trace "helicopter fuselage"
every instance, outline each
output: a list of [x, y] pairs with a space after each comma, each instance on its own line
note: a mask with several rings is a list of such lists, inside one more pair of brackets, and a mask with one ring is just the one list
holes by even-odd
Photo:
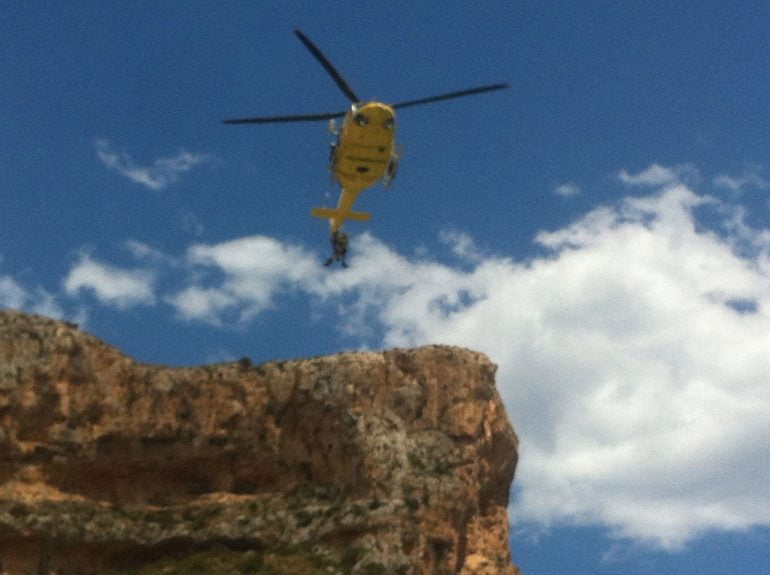
[[346, 113], [335, 144], [330, 164], [333, 176], [343, 189], [365, 189], [375, 184], [386, 175], [390, 164], [395, 159], [395, 112], [390, 106], [377, 102], [369, 102], [361, 105], [355, 105]]
[[314, 217], [329, 218], [332, 232], [337, 231], [346, 219], [365, 221], [370, 218], [370, 214], [362, 212], [353, 212], [352, 207], [361, 192], [382, 180], [387, 184], [395, 174], [398, 157], [395, 144], [395, 110], [390, 106], [380, 102], [355, 103], [345, 115], [332, 150], [329, 167], [333, 178], [341, 187], [341, 195], [336, 209], [316, 208], [311, 212]]

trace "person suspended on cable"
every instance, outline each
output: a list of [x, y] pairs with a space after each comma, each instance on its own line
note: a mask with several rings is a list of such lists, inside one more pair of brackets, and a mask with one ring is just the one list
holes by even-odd
[[348, 235], [342, 231], [338, 230], [333, 232], [330, 239], [333, 252], [331, 257], [324, 262], [324, 266], [330, 266], [335, 261], [340, 261], [343, 268], [344, 267], [348, 267], [345, 260], [348, 246]]

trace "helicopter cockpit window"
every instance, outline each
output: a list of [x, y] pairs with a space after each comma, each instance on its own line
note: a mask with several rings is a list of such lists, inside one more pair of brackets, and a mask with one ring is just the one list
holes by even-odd
[[369, 124], [369, 118], [365, 115], [361, 113], [358, 113], [354, 115], [353, 120], [356, 125], [361, 126], [365, 126]]
[[387, 130], [393, 130], [395, 126], [395, 119], [391, 117], [391, 118], [386, 119], [383, 125], [383, 127]]

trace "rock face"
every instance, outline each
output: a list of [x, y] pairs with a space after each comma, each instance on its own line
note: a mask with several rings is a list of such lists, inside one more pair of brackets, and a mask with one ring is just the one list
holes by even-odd
[[506, 509], [517, 458], [517, 442], [494, 385], [495, 366], [482, 355], [457, 348], [435, 346], [378, 353], [347, 353], [327, 357], [252, 365], [249, 360], [185, 369], [140, 364], [70, 324], [7, 311], [0, 313], [0, 572], [12, 575], [82, 575], [110, 573], [237, 573], [465, 574], [512, 575]]

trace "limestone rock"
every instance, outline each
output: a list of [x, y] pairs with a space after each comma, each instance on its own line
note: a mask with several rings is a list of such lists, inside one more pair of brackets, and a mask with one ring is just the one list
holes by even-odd
[[483, 355], [458, 348], [438, 346], [370, 353], [343, 353], [332, 356], [252, 365], [248, 360], [189, 369], [140, 364], [73, 325], [10, 311], [0, 312], [0, 571], [10, 575], [80, 575], [114, 573], [187, 573], [195, 560], [201, 572], [229, 573], [476, 574], [515, 575], [508, 546], [507, 502], [517, 458], [517, 441], [494, 385], [495, 367]]

